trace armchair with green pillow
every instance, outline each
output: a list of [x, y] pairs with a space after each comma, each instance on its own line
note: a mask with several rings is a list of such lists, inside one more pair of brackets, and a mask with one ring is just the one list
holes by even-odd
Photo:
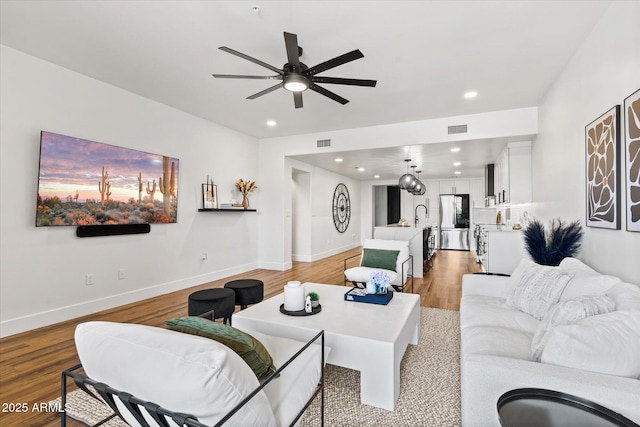
[[[67, 378], [72, 378], [77, 385], [92, 394], [86, 386], [90, 384], [118, 415], [131, 426], [148, 426], [184, 425], [194, 427], [227, 425], [232, 426], [294, 426], [299, 424], [301, 416], [319, 393], [321, 399], [319, 419], [321, 426], [324, 421], [324, 368], [330, 349], [324, 345], [324, 331], [309, 335], [307, 342], [272, 336], [251, 331], [245, 331], [198, 317], [182, 317], [165, 321], [170, 330], [144, 325], [95, 321], [78, 324], [75, 334], [75, 341], [81, 364], [63, 372], [62, 381], [62, 406], [65, 407]], [[67, 416], [64, 412], [61, 417], [63, 427]]]
[[[394, 290], [402, 292], [405, 286], [408, 282], [408, 278], [411, 277], [411, 292], [413, 292], [413, 276], [409, 276], [409, 272], [413, 271], [413, 258], [409, 253], [409, 242], [405, 241], [374, 239], [365, 239], [363, 246], [363, 250], [361, 255], [355, 255], [344, 260], [344, 284], [351, 282], [355, 287], [365, 288], [372, 272], [377, 271], [382, 271], [390, 278], [391, 286]], [[347, 269], [349, 264], [354, 264], [353, 260], [361, 256], [359, 265]]]

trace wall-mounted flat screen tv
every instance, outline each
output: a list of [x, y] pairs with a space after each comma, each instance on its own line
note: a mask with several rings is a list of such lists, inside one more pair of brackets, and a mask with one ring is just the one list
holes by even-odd
[[177, 223], [179, 159], [43, 131], [41, 135], [36, 226], [74, 226], [97, 225]]

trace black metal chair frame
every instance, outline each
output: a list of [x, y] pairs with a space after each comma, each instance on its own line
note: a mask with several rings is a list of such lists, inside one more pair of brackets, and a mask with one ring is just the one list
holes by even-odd
[[[409, 254], [409, 257], [402, 263], [401, 274], [401, 281], [404, 277], [405, 267], [406, 262], [410, 264], [407, 270], [409, 278], [411, 276], [411, 292], [414, 293], [414, 282], [413, 273], [409, 276], [409, 272], [413, 272], [413, 256]], [[344, 286], [346, 286], [348, 281], [344, 273], [347, 269], [347, 261], [354, 258], [363, 256], [361, 254], [357, 254], [344, 259], [344, 267], [343, 271], [344, 281]], [[361, 288], [366, 288], [366, 282], [349, 281], [356, 287]], [[402, 285], [392, 285], [393, 289], [399, 292], [403, 292], [405, 284], [404, 282]]]
[[[81, 369], [83, 365], [79, 364], [62, 372], [61, 379], [61, 427], [66, 427], [67, 378], [72, 378], [76, 386], [94, 398], [105, 402], [115, 413], [95, 424], [91, 427], [96, 427], [102, 425], [116, 416], [124, 420], [116, 403], [116, 397], [143, 427], [151, 427], [143, 415], [143, 408], [160, 427], [169, 427], [168, 418], [180, 426], [191, 427], [210, 427], [199, 422], [195, 416], [169, 410], [158, 405], [138, 398], [126, 392], [115, 389], [106, 384], [98, 382], [76, 371]], [[212, 427], [218, 427], [223, 425], [259, 392], [263, 389], [274, 379], [278, 377], [287, 366], [315, 342], [319, 339], [321, 340], [321, 377], [314, 393], [289, 426], [295, 424], [320, 393], [321, 399], [320, 408], [321, 426], [324, 426], [324, 406], [325, 402], [324, 383], [324, 373], [325, 359], [324, 355], [325, 341], [324, 330], [322, 330], [309, 341], [266, 380]], [[92, 386], [100, 397], [99, 397], [86, 386]]]

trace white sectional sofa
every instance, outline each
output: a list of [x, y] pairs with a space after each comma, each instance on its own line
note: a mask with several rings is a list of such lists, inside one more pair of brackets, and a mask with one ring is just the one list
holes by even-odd
[[[574, 258], [567, 258], [557, 267], [549, 267], [541, 277], [523, 272], [528, 268], [541, 268], [530, 261], [523, 261], [510, 277], [476, 274], [464, 275], [460, 312], [461, 346], [462, 418], [464, 427], [478, 426], [483, 427], [500, 426], [497, 411], [497, 399], [507, 391], [520, 388], [537, 388], [553, 390], [585, 398], [621, 414], [640, 424], [640, 288], [612, 276], [601, 275]], [[539, 288], [531, 288], [519, 293], [526, 278], [557, 277], [560, 289], [551, 287], [535, 296], [530, 291], [538, 292]], [[590, 316], [585, 315], [585, 302], [588, 307], [596, 306], [606, 313]], [[528, 305], [527, 299], [541, 298], [541, 304]], [[533, 312], [537, 318], [525, 311]]]

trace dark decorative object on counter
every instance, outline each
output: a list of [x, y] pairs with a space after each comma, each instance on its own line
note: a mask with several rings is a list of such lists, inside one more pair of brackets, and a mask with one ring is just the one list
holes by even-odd
[[544, 225], [538, 220], [532, 221], [528, 227], [524, 230], [524, 237], [527, 251], [533, 260], [538, 264], [545, 265], [557, 266], [564, 258], [573, 256], [580, 250], [580, 241], [583, 234], [579, 219], [567, 225], [560, 219], [555, 219], [551, 221], [551, 229], [547, 235]]

